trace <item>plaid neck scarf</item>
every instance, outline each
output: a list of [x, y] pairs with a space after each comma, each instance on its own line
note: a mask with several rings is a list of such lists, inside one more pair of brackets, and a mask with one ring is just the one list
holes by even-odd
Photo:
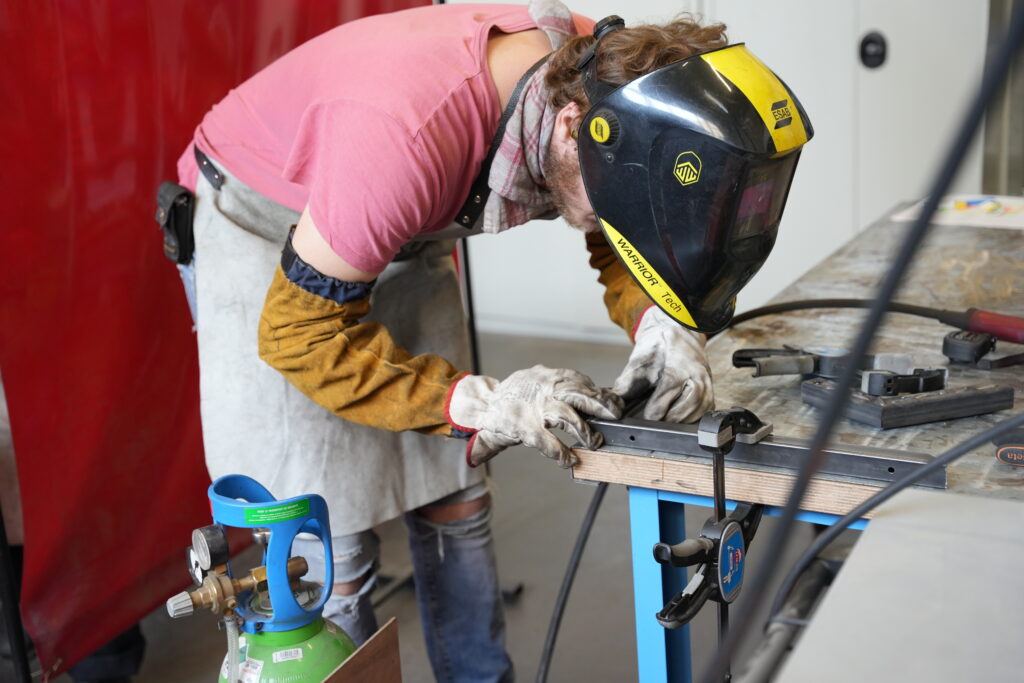
[[[488, 184], [492, 191], [485, 205], [482, 228], [486, 233], [496, 233], [550, 213], [555, 210], [544, 181], [543, 168], [557, 112], [549, 103], [544, 81], [548, 66], [544, 63], [531, 77], [524, 87], [494, 157], [488, 179]], [[553, 50], [560, 48], [576, 31], [571, 14], [566, 6], [557, 0], [531, 0], [528, 7], [530, 16], [549, 38]]]

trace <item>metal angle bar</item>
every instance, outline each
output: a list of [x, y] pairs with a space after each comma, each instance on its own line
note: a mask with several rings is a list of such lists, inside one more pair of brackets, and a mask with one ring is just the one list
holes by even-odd
[[[683, 455], [703, 459], [711, 464], [711, 455], [697, 445], [697, 424], [672, 424], [633, 418], [624, 418], [617, 421], [594, 419], [588, 421], [592, 428], [604, 435], [604, 447], [617, 446], [674, 455]], [[886, 482], [894, 481], [932, 461], [933, 457], [924, 453], [858, 446], [856, 450], [833, 445], [825, 450], [825, 461], [820, 473]], [[733, 449], [726, 457], [727, 463], [756, 465], [794, 471], [798, 470], [808, 451], [808, 440], [771, 435], [756, 443], [744, 443], [738, 440]], [[917, 485], [943, 489], [947, 486], [945, 467], [920, 480]]]

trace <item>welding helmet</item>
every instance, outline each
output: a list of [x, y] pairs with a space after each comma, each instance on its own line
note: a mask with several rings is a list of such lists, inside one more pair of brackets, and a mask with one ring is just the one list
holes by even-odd
[[726, 326], [734, 313], [736, 295], [761, 267], [773, 247], [800, 151], [814, 133], [803, 109], [786, 85], [740, 43], [667, 64], [620, 87], [598, 80], [596, 51], [604, 35], [623, 27], [622, 19], [613, 15], [596, 24], [594, 42], [577, 64], [591, 106], [578, 129], [578, 152], [584, 186], [603, 233], [630, 274], [665, 313], [688, 328], [711, 334]]

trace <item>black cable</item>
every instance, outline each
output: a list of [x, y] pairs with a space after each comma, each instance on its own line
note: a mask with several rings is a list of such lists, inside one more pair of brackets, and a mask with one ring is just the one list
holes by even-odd
[[473, 374], [480, 374], [481, 370], [479, 350], [479, 345], [470, 272], [468, 239], [463, 238], [459, 240], [458, 251], [460, 258], [459, 266], [462, 272], [462, 283], [464, 295], [464, 303], [466, 315], [466, 321], [470, 350], [470, 369]]
[[820, 552], [851, 524], [861, 518], [870, 511], [904, 489], [976, 448], [984, 445], [996, 437], [1024, 423], [1024, 412], [997, 424], [950, 449], [926, 465], [893, 482], [863, 502], [821, 533], [799, 558], [781, 584], [771, 607], [769, 619], [777, 615], [800, 575], [814, 560]]
[[[980, 89], [974, 98], [926, 198], [920, 213], [905, 237], [897, 255], [881, 286], [850, 354], [852, 359], [862, 359], [919, 245], [929, 231], [930, 219], [951, 183], [961, 160], [965, 156], [987, 106], [1004, 80], [1015, 52], [1024, 37], [1024, 3], [1019, 3], [1016, 9], [1005, 39], [983, 78]], [[808, 456], [801, 468], [767, 549], [771, 555], [751, 582], [748, 601], [739, 609], [732, 627], [700, 680], [710, 683], [721, 681], [731, 658], [752, 624], [754, 612], [759, 608], [772, 578], [789, 541], [789, 535], [812, 476], [820, 468], [824, 447], [845, 405], [860, 363], [855, 361], [846, 366], [828, 403], [810, 446]]]
[[580, 529], [554, 608], [550, 624], [547, 632], [536, 679], [537, 683], [542, 683], [546, 682], [558, 632], [570, 591], [590, 532], [608, 486], [608, 482], [600, 482], [595, 491]]
[[[790, 301], [756, 308], [734, 316], [727, 327], [714, 334], [718, 334], [729, 328], [746, 321], [767, 315], [802, 310], [829, 308], [870, 308], [875, 301], [867, 299], [811, 299]], [[963, 312], [938, 309], [896, 302], [888, 302], [887, 311], [919, 316], [936, 320], [954, 326], [966, 329], [967, 314]]]

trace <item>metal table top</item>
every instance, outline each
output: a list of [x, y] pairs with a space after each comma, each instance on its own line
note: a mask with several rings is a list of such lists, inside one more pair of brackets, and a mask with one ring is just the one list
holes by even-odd
[[[822, 412], [800, 401], [800, 376], [752, 377], [753, 368], [733, 368], [730, 360], [735, 349], [820, 346], [851, 348], [866, 309], [821, 309], [771, 315], [740, 324], [708, 342], [708, 354], [715, 382], [717, 407], [744, 406], [775, 425], [776, 435], [810, 439]], [[1024, 231], [958, 226], [934, 226], [903, 282], [897, 302], [960, 311], [972, 307], [1024, 317]], [[998, 413], [881, 431], [843, 418], [838, 421], [831, 440], [837, 444], [906, 450], [936, 455], [1010, 415], [1024, 410], [1024, 365], [985, 371], [949, 363], [942, 353], [942, 338], [953, 329], [935, 321], [903, 314], [889, 313], [875, 338], [873, 352], [910, 353], [917, 367], [949, 367], [949, 387], [995, 383], [1014, 387], [1014, 408]], [[872, 298], [910, 224], [884, 219], [874, 223], [775, 297], [772, 303], [804, 299], [839, 298]], [[948, 467], [949, 490], [1024, 500], [1024, 467], [1007, 466], [996, 459], [991, 444], [966, 455]], [[995, 355], [1024, 352], [1024, 346], [999, 341]]]

